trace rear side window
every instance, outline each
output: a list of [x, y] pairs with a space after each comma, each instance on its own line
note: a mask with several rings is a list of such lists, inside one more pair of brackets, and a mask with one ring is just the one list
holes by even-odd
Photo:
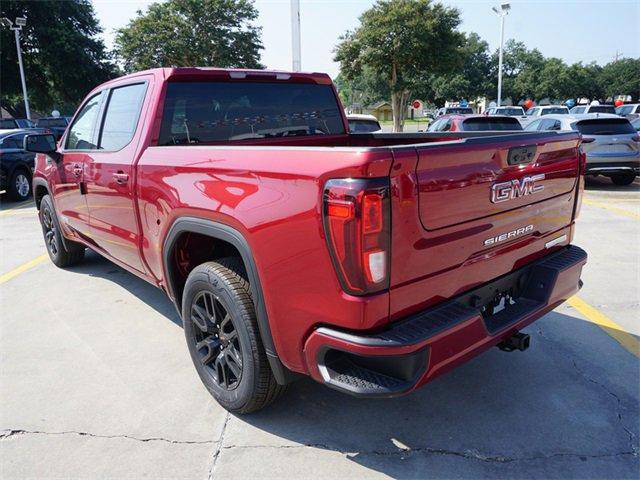
[[589, 113], [606, 113], [615, 114], [615, 108], [614, 106], [606, 105], [601, 105], [599, 106], [591, 106], [589, 109]]
[[577, 129], [581, 134], [588, 135], [604, 135], [627, 134], [632, 134], [636, 132], [631, 123], [627, 120], [622, 118], [618, 119], [613, 118], [611, 119], [591, 119], [579, 121], [573, 124], [574, 129]]
[[103, 94], [102, 91], [89, 99], [82, 108], [76, 117], [74, 122], [69, 131], [66, 143], [66, 150], [84, 150], [97, 149], [94, 140], [94, 132]]
[[350, 132], [355, 133], [367, 133], [379, 131], [381, 128], [378, 122], [371, 120], [350, 120], [348, 121], [350, 129]]
[[276, 83], [262, 82], [258, 83], [240, 82], [175, 82], [168, 84], [164, 108], [159, 145], [172, 145], [235, 141], [298, 136], [344, 134], [345, 130], [340, 110], [333, 89], [330, 85]]
[[99, 148], [109, 151], [116, 151], [121, 149], [129, 143], [134, 136], [146, 90], [146, 83], [141, 83], [116, 88], [112, 89], [110, 93], [103, 124]]
[[463, 121], [463, 130], [466, 131], [501, 130], [522, 130], [522, 126], [517, 119], [510, 117], [503, 118], [489, 117], [480, 117], [476, 118], [470, 118]]

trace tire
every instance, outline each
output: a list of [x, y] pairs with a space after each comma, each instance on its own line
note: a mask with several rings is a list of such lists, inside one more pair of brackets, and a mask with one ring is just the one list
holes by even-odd
[[31, 176], [28, 171], [21, 167], [15, 169], [10, 178], [7, 190], [7, 193], [10, 198], [15, 201], [26, 201], [31, 195], [32, 191], [31, 180]]
[[632, 172], [626, 172], [628, 173], [623, 173], [612, 175], [611, 179], [614, 184], [621, 186], [626, 186], [631, 184], [634, 182], [636, 175]]
[[250, 293], [250, 287], [242, 263], [234, 258], [227, 258], [214, 262], [206, 262], [193, 269], [187, 279], [183, 294], [182, 311], [183, 327], [190, 355], [202, 382], [220, 405], [230, 412], [242, 414], [254, 412], [267, 406], [284, 393], [286, 387], [278, 384], [273, 376], [258, 329], [254, 305]]
[[61, 229], [51, 199], [49, 195], [45, 195], [41, 200], [39, 212], [39, 217], [48, 254], [52, 262], [58, 267], [63, 268], [71, 266], [79, 263], [83, 260], [85, 252], [85, 246], [67, 239], [63, 242], [61, 235]]

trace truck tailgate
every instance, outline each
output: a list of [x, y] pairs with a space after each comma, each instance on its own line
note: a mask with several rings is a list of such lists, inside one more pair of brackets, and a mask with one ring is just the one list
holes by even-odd
[[391, 320], [478, 286], [551, 252], [570, 241], [580, 163], [579, 136], [574, 133], [555, 133], [521, 134], [497, 137], [471, 138], [461, 142], [447, 142], [394, 149], [394, 164], [391, 181], [394, 192], [392, 206]]

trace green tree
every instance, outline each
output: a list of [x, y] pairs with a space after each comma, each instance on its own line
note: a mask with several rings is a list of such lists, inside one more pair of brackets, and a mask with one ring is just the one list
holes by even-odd
[[[475, 33], [470, 33], [465, 39], [459, 53], [462, 64], [461, 68], [454, 74], [434, 76], [430, 79], [432, 100], [440, 106], [444, 101], [464, 98], [472, 99], [488, 95], [495, 90], [491, 82], [492, 70], [489, 51], [487, 42], [483, 40]], [[425, 93], [424, 98], [430, 98], [428, 93]]]
[[640, 59], [625, 58], [621, 60], [609, 63], [602, 68], [600, 79], [600, 84], [606, 97], [613, 97], [616, 95], [630, 95], [635, 99], [640, 99]]
[[127, 72], [157, 67], [184, 66], [203, 66], [249, 68], [264, 68], [260, 63], [260, 51], [263, 47], [261, 41], [261, 28], [251, 24], [259, 16], [251, 0], [169, 0], [165, 3], [153, 3], [145, 13], [138, 11], [138, 16], [125, 27], [118, 30], [115, 41], [117, 54]]
[[[118, 74], [103, 43], [97, 36], [101, 31], [90, 0], [68, 0], [52, 2], [3, 0], [0, 6], [0, 15], [14, 21], [16, 17], [27, 17], [27, 25], [22, 29], [21, 38], [22, 53], [31, 110], [44, 113], [56, 108], [64, 114], [71, 114], [90, 88]], [[3, 107], [14, 116], [21, 117], [25, 115], [18, 63], [13, 32], [4, 26], [0, 30], [1, 38], [0, 61], [1, 65], [0, 78], [1, 90], [0, 101]]]
[[[510, 39], [506, 42], [503, 54], [503, 71], [502, 94], [503, 99], [510, 98], [514, 104], [529, 97], [535, 98], [535, 91], [537, 84], [537, 77], [544, 64], [544, 56], [536, 49], [531, 50], [527, 49], [524, 43]], [[492, 85], [497, 89], [498, 63], [498, 50], [493, 55], [491, 60], [492, 68]], [[494, 96], [498, 90], [494, 90]]]
[[582, 63], [575, 63], [568, 67], [568, 74], [571, 79], [572, 92], [566, 98], [586, 98], [591, 100], [596, 99], [602, 99], [605, 94], [600, 81], [602, 72], [602, 67], [593, 62], [584, 66]]
[[404, 117], [410, 96], [420, 84], [425, 75], [436, 75], [450, 72], [460, 64], [459, 50], [463, 43], [464, 36], [456, 30], [460, 23], [459, 13], [457, 9], [447, 7], [429, 0], [380, 0], [360, 16], [360, 27], [343, 35], [335, 51], [335, 60], [340, 62], [342, 72], [347, 79], [356, 79], [366, 66], [373, 74], [383, 79], [387, 83], [390, 90], [394, 121], [394, 131], [403, 131]]
[[365, 67], [359, 75], [353, 79], [347, 79], [343, 74], [339, 74], [334, 81], [341, 99], [345, 107], [355, 104], [359, 104], [363, 106], [369, 105], [381, 100], [387, 100], [391, 97], [388, 83], [381, 77], [374, 74], [369, 67]]

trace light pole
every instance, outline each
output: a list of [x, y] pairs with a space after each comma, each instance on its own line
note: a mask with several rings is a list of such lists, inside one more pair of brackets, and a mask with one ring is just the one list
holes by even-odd
[[27, 119], [31, 119], [27, 93], [26, 83], [22, 58], [20, 42], [20, 33], [19, 33], [26, 24], [26, 18], [22, 17], [17, 17], [15, 20], [15, 24], [7, 18], [3, 16], [2, 20], [2, 24], [14, 31], [20, 72], [26, 115]]
[[292, 38], [292, 67], [293, 71], [297, 72], [301, 70], [301, 44], [300, 21], [300, 7], [299, 0], [291, 0], [291, 24], [292, 32], [291, 30]]
[[498, 83], [497, 104], [499, 108], [501, 105], [502, 74], [503, 56], [504, 34], [504, 30], [505, 18], [510, 10], [510, 4], [505, 2], [506, 3], [501, 3], [500, 8], [492, 7], [492, 10], [500, 17], [501, 23], [501, 36], [499, 52], [499, 60]]

